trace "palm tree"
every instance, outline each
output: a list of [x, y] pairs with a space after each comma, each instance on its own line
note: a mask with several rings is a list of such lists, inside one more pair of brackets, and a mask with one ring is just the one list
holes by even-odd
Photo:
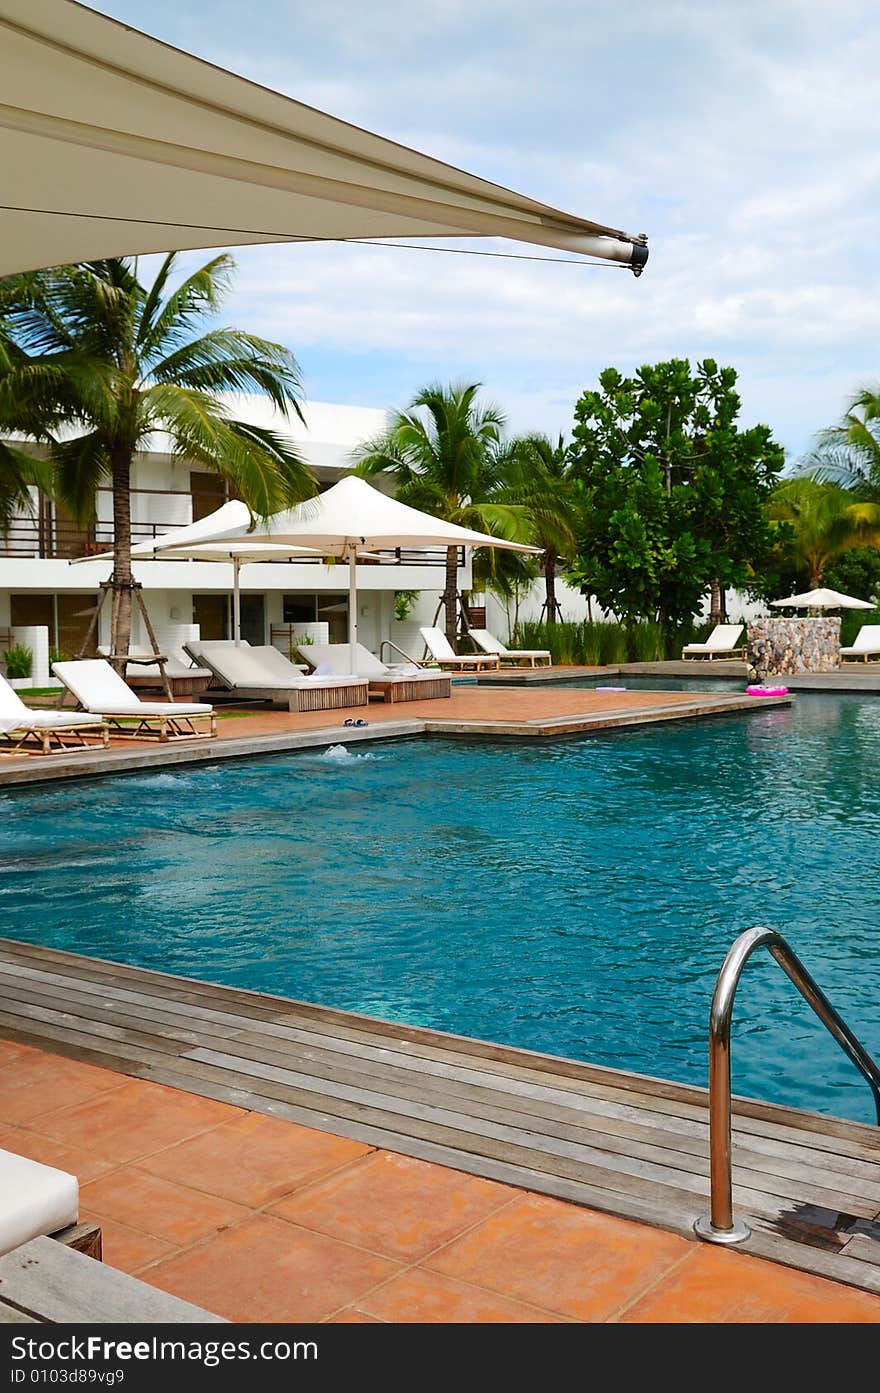
[[[433, 384], [418, 392], [406, 410], [395, 414], [385, 434], [364, 444], [356, 455], [356, 472], [367, 477], [386, 472], [395, 479], [398, 499], [446, 521], [490, 533], [512, 541], [531, 541], [532, 531], [528, 509], [505, 495], [511, 451], [502, 441], [504, 418], [497, 408], [476, 403], [480, 384]], [[456, 636], [458, 547], [447, 548], [443, 602], [447, 637], [452, 645]]]
[[865, 501], [880, 502], [880, 392], [864, 388], [853, 400], [839, 425], [821, 433], [814, 447], [801, 461], [801, 470], [821, 480], [836, 483], [852, 492]]
[[[503, 549], [475, 548], [472, 559], [473, 586], [476, 591], [491, 590], [504, 604], [507, 617], [507, 641], [513, 644], [519, 625], [519, 612], [522, 601], [531, 589], [539, 572], [538, 559], [535, 555]], [[513, 601], [513, 618], [509, 612]]]
[[114, 553], [111, 647], [121, 671], [130, 646], [132, 592], [130, 487], [133, 458], [151, 432], [161, 430], [171, 437], [174, 453], [219, 474], [256, 515], [264, 516], [313, 494], [317, 488], [311, 473], [282, 435], [233, 419], [218, 393], [254, 390], [266, 394], [279, 410], [300, 414], [301, 383], [297, 362], [286, 348], [233, 328], [203, 326], [217, 314], [229, 285], [235, 262], [222, 253], [172, 287], [177, 254], [166, 256], [152, 285], [141, 285], [135, 260], [109, 259], [12, 277], [0, 282], [0, 431], [17, 429], [44, 446], [55, 468], [54, 494], [80, 522], [94, 519], [97, 488], [109, 478], [113, 495]]
[[[50, 489], [52, 480], [52, 468], [49, 461], [13, 444], [10, 440], [0, 438], [0, 534], [6, 535], [15, 515], [33, 510], [32, 488]], [[6, 336], [0, 320], [0, 429], [15, 430], [21, 435], [23, 422], [20, 401], [20, 385], [19, 375], [24, 365], [24, 356]]]
[[570, 559], [577, 551], [576, 521], [577, 515], [577, 497], [569, 450], [562, 434], [554, 444], [546, 435], [532, 434], [512, 442], [508, 482], [511, 496], [527, 507], [533, 523], [533, 542], [542, 549], [541, 568], [544, 580], [546, 621], [551, 626], [562, 616], [556, 593], [556, 579], [560, 559]]
[[846, 552], [859, 547], [880, 545], [880, 504], [855, 500], [853, 494], [834, 483], [808, 476], [786, 479], [776, 487], [767, 506], [771, 521], [788, 524], [790, 554], [797, 570], [808, 577], [810, 589], [821, 586], [824, 569]]

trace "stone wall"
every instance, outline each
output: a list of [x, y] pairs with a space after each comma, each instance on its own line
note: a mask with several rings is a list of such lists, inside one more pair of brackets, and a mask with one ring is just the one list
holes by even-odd
[[758, 679], [807, 672], [828, 672], [839, 668], [840, 634], [840, 618], [754, 619], [748, 623], [748, 661]]

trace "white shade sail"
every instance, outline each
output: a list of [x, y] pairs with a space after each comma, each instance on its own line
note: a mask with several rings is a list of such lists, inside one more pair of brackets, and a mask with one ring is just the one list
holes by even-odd
[[297, 102], [176, 49], [69, 0], [0, 0], [0, 165], [3, 171], [0, 217], [0, 274], [107, 256], [293, 240], [407, 237], [501, 237], [621, 262], [639, 273], [648, 257], [644, 237], [554, 209]]
[[835, 609], [842, 608], [871, 610], [875, 607], [870, 603], [827, 588], [818, 588], [811, 591], [770, 602], [773, 607], [785, 608], [826, 609]]

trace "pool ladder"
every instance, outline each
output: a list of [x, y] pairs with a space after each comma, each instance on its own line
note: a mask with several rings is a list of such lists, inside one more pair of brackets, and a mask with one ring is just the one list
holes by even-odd
[[880, 1070], [866, 1050], [850, 1030], [786, 941], [777, 931], [755, 926], [738, 937], [727, 954], [717, 979], [710, 1012], [709, 1075], [710, 1157], [711, 1208], [709, 1215], [701, 1216], [694, 1225], [695, 1232], [702, 1240], [720, 1244], [737, 1244], [749, 1237], [750, 1229], [744, 1221], [734, 1217], [732, 1191], [731, 1077], [730, 1037], [732, 1012], [736, 990], [743, 970], [752, 953], [760, 947], [766, 947], [851, 1061], [863, 1076], [871, 1089], [880, 1126]]

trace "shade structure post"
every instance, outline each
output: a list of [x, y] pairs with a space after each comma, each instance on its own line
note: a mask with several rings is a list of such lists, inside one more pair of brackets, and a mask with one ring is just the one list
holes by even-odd
[[357, 624], [357, 552], [354, 545], [350, 545], [348, 550], [349, 568], [349, 602], [348, 625], [349, 649], [349, 672], [353, 675], [356, 670]]
[[241, 646], [241, 607], [240, 584], [240, 569], [241, 561], [239, 555], [233, 555], [232, 559], [233, 569], [233, 633], [235, 646]]

